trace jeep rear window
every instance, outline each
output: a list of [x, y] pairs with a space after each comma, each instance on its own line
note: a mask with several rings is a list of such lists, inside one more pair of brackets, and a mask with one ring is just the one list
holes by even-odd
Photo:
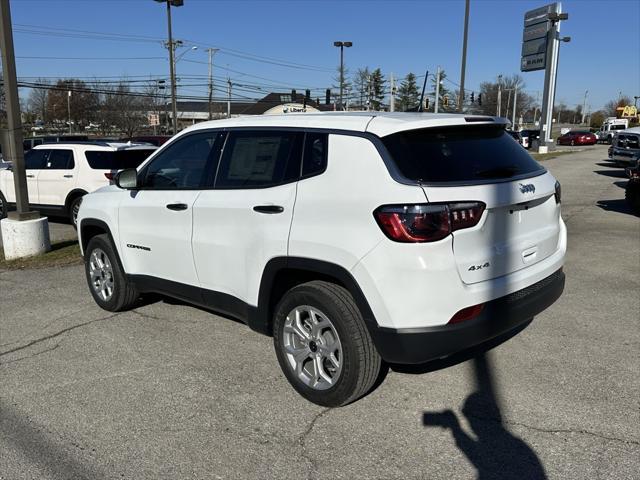
[[86, 151], [85, 155], [89, 164], [90, 168], [101, 170], [120, 170], [130, 168], [136, 168], [156, 149], [137, 149], [135, 150], [105, 151]]
[[516, 177], [545, 171], [503, 127], [494, 125], [464, 126], [432, 128], [404, 131], [381, 138], [388, 150], [401, 174], [408, 179], [424, 183], [434, 183], [449, 182], [460, 183], [486, 181]]

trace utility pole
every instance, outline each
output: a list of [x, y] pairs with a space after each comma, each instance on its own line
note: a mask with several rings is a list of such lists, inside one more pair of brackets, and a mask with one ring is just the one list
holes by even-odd
[[68, 115], [69, 129], [69, 133], [72, 133], [71, 113], [70, 104], [71, 94], [71, 90], [68, 90], [67, 104], [68, 110]]
[[208, 85], [208, 107], [209, 111], [208, 115], [208, 119], [212, 121], [212, 106], [213, 88], [213, 84], [212, 67], [213, 55], [220, 49], [214, 48], [208, 48], [208, 76], [209, 80]]
[[227, 91], [228, 95], [227, 104], [227, 118], [231, 118], [231, 101], [232, 87], [232, 83], [229, 77], [228, 76], [227, 85]]
[[171, 84], [172, 113], [173, 119], [172, 118], [173, 134], [177, 134], [177, 93], [175, 69], [175, 54], [176, 44], [173, 40], [172, 35], [171, 6], [178, 7], [183, 5], [183, 0], [154, 0], [157, 2], [162, 3], [166, 3], [167, 10], [168, 40], [167, 44], [169, 51], [170, 74]]
[[12, 31], [10, 7], [9, 0], [0, 0], [0, 46], [3, 71], [3, 81], [6, 101], [7, 127], [6, 145], [3, 150], [5, 159], [12, 163], [12, 167], [16, 200], [17, 212], [9, 212], [9, 217], [19, 221], [39, 218], [39, 213], [29, 211], [28, 192], [24, 160], [22, 128], [18, 92]]
[[588, 90], [586, 90], [584, 96], [583, 104], [582, 109], [582, 115], [581, 124], [584, 124], [586, 115], [585, 114], [586, 102], [587, 100]]
[[0, 55], [3, 68], [3, 85], [6, 101], [7, 127], [3, 152], [7, 160], [11, 162], [14, 182], [16, 207], [17, 211], [8, 213], [8, 218], [0, 220], [2, 240], [5, 260], [9, 260], [36, 255], [44, 253], [50, 249], [48, 222], [46, 217], [40, 217], [39, 213], [29, 210], [28, 188], [24, 160], [22, 129], [12, 29], [10, 6], [9, 0], [0, 0]]
[[434, 109], [434, 113], [438, 113], [439, 107], [439, 102], [440, 82], [441, 70], [440, 66], [437, 67], [436, 78], [435, 100]]
[[498, 75], [498, 83], [497, 104], [497, 112], [496, 114], [499, 118], [501, 115], [501, 99], [502, 93], [501, 89], [502, 87], [501, 85], [502, 75]]
[[516, 125], [515, 121], [516, 117], [517, 99], [517, 86], [514, 86], [514, 101], [513, 108], [512, 125], [512, 129], [516, 130], [515, 129], [515, 125]]
[[640, 96], [634, 96], [634, 105], [637, 109], [637, 104], [639, 98], [640, 100]]
[[465, 18], [464, 23], [463, 46], [462, 55], [461, 70], [460, 91], [458, 99], [458, 111], [462, 113], [464, 98], [465, 72], [466, 66], [467, 43], [468, 31], [469, 10], [470, 6], [470, 0], [465, 0]]
[[390, 83], [391, 89], [390, 100], [390, 104], [389, 108], [390, 112], [394, 112], [395, 110], [395, 82], [393, 73], [391, 73], [390, 76]]

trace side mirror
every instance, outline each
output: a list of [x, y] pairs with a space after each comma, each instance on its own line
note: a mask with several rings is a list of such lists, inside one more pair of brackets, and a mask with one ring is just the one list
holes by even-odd
[[137, 175], [137, 169], [126, 169], [119, 172], [115, 175], [114, 181], [115, 185], [122, 189], [127, 189], [129, 190], [138, 188]]

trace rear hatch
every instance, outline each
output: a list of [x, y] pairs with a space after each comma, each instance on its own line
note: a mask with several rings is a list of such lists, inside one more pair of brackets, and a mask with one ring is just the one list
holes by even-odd
[[482, 202], [486, 206], [480, 222], [473, 227], [453, 231], [453, 250], [460, 277], [465, 283], [470, 284], [509, 274], [540, 262], [557, 251], [560, 229], [559, 219], [560, 209], [555, 197], [556, 180], [524, 150], [504, 129], [504, 125], [481, 124], [404, 131], [382, 138], [401, 173], [408, 179], [420, 182], [430, 203]]
[[108, 150], [104, 149], [98, 150], [89, 150], [85, 151], [85, 156], [91, 169], [98, 170], [103, 170], [106, 178], [112, 180], [113, 176], [120, 170], [132, 168], [136, 168], [150, 156], [158, 147], [150, 146], [144, 148], [140, 147], [116, 150]]

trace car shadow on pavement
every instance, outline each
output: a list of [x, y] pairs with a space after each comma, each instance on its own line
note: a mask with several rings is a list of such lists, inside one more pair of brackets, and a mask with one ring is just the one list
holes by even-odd
[[510, 432], [505, 426], [502, 417], [500, 403], [494, 383], [491, 363], [489, 354], [483, 354], [476, 357], [473, 362], [476, 385], [476, 390], [468, 396], [462, 408], [462, 413], [473, 431], [473, 436], [467, 433], [462, 427], [456, 414], [450, 410], [438, 412], [423, 412], [423, 424], [427, 427], [437, 427], [450, 430], [457, 446], [477, 470], [477, 479], [547, 479], [544, 467], [533, 449], [524, 441]]
[[609, 160], [604, 160], [595, 164], [597, 165], [597, 166], [613, 168], [620, 168], [616, 163]]
[[613, 182], [613, 186], [614, 185], [620, 188], [625, 189], [627, 184], [628, 180], [626, 181], [617, 181]]
[[624, 169], [619, 168], [618, 170], [594, 170], [594, 173], [599, 174], [605, 176], [619, 178], [627, 178]]
[[625, 199], [614, 199], [610, 200], [600, 200], [597, 202], [597, 206], [604, 210], [636, 216], [635, 214]]

